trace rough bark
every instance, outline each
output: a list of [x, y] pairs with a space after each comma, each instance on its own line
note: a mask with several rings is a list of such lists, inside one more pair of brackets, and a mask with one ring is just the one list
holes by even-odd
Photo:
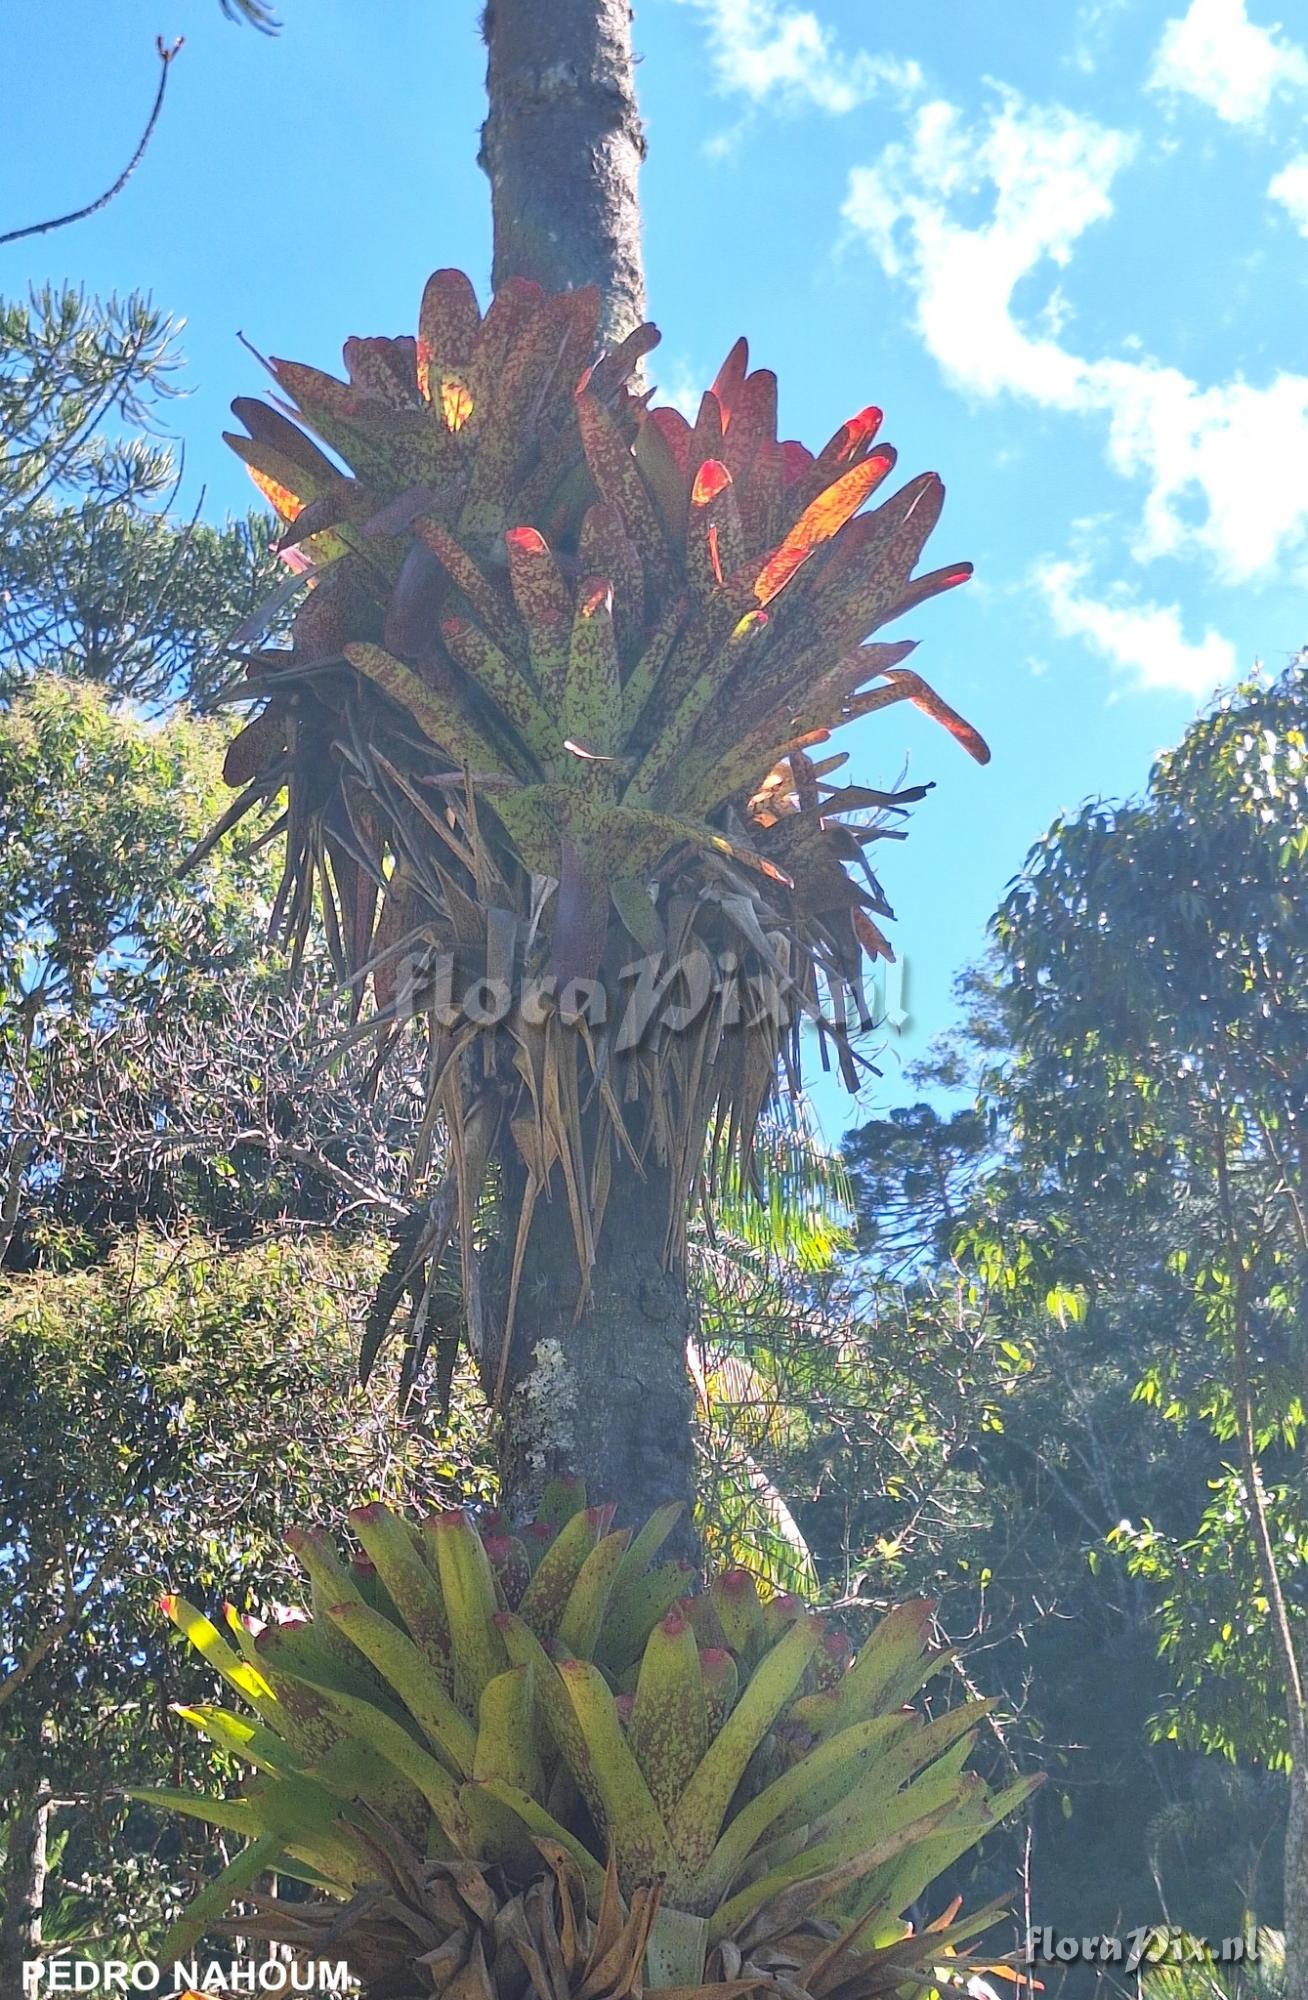
[[513, 276], [532, 278], [551, 291], [596, 284], [604, 299], [603, 330], [607, 339], [621, 338], [643, 319], [645, 306], [637, 177], [646, 146], [634, 92], [630, 10], [627, 0], [489, 0], [482, 23], [489, 52], [487, 84], [489, 113], [483, 128], [481, 162], [491, 181], [494, 234], [494, 284]]
[[0, 1926], [0, 1990], [7, 1995], [23, 1993], [23, 1962], [42, 1955], [42, 1916], [48, 1868], [48, 1832], [51, 1809], [49, 1792], [43, 1788], [18, 1810], [10, 1828], [4, 1875], [4, 1911]]
[[[505, 1375], [501, 1449], [502, 1503], [518, 1518], [528, 1515], [546, 1479], [563, 1471], [583, 1476], [592, 1500], [615, 1500], [623, 1523], [639, 1522], [659, 1503], [693, 1497], [694, 1467], [691, 1390], [685, 1360], [693, 1313], [683, 1283], [661, 1265], [669, 1189], [655, 1171], [643, 1180], [616, 1166], [586, 1313], [577, 1320], [578, 1272], [563, 1193], [538, 1211], [521, 1281], [515, 1333]], [[483, 22], [489, 57], [481, 160], [492, 184], [495, 284], [525, 276], [554, 291], [595, 283], [604, 299], [603, 332], [609, 341], [621, 338], [645, 317], [637, 176], [646, 149], [634, 92], [629, 0], [489, 0]], [[503, 1324], [508, 1272], [492, 1257], [487, 1274], [491, 1321]], [[505, 1213], [515, 1224], [520, 1187], [509, 1159], [502, 1162]], [[677, 1552], [690, 1555], [695, 1544], [687, 1527]]]
[[[518, 1519], [529, 1517], [546, 1479], [564, 1472], [584, 1477], [591, 1502], [614, 1501], [620, 1524], [640, 1524], [656, 1506], [671, 1500], [691, 1501], [694, 1485], [692, 1398], [685, 1351], [692, 1328], [692, 1306], [679, 1276], [662, 1268], [661, 1254], [668, 1199], [667, 1183], [656, 1173], [641, 1181], [629, 1170], [615, 1173], [592, 1277], [592, 1304], [577, 1318], [578, 1277], [572, 1235], [562, 1194], [538, 1212], [522, 1274], [514, 1334], [505, 1376], [500, 1457], [504, 1507]], [[501, 1256], [488, 1273], [497, 1308], [502, 1308], [506, 1277]], [[696, 1549], [688, 1524], [669, 1552], [693, 1558]], [[517, 1217], [516, 1191], [508, 1190], [507, 1214]], [[486, 1357], [486, 1373], [498, 1372], [498, 1358]]]
[[1284, 1851], [1284, 1922], [1286, 1979], [1285, 2000], [1308, 2000], [1308, 1772], [1302, 1759], [1297, 1759], [1291, 1774], [1289, 1806]]

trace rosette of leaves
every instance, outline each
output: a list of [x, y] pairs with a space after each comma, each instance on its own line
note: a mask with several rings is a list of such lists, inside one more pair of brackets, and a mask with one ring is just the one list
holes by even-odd
[[[549, 1518], [514, 1536], [455, 1511], [417, 1522], [376, 1503], [350, 1517], [361, 1549], [347, 1559], [324, 1532], [297, 1533], [291, 1543], [311, 1582], [307, 1609], [265, 1625], [228, 1613], [231, 1640], [179, 1596], [164, 1599], [165, 1611], [251, 1712], [206, 1705], [180, 1713], [254, 1774], [237, 1799], [155, 1792], [136, 1794], [247, 1837], [240, 1854], [192, 1906], [169, 1948], [188, 1948], [240, 1901], [239, 1934], [351, 1960], [371, 1995], [522, 1990], [533, 1956], [558, 1964], [541, 1925], [554, 1924], [579, 1995], [643, 1984], [672, 1988], [771, 1983], [783, 1964], [810, 1995], [887, 1993], [938, 1965], [996, 1911], [915, 1935], [902, 1917], [934, 1878], [1027, 1795], [1028, 1782], [995, 1796], [965, 1764], [990, 1703], [969, 1701], [927, 1717], [909, 1704], [948, 1657], [928, 1642], [932, 1605], [913, 1601], [890, 1612], [859, 1650], [791, 1597], [762, 1600], [746, 1572], [728, 1571], [690, 1598], [685, 1565], [656, 1561], [679, 1510], [664, 1508], [634, 1537], [576, 1491], [556, 1488]], [[267, 1872], [307, 1886], [308, 1901], [259, 1892]]]
[[[944, 498], [939, 477], [925, 473], [869, 507], [896, 463], [875, 409], [860, 411], [817, 454], [777, 436], [777, 379], [735, 345], [692, 422], [634, 390], [632, 374], [659, 337], [649, 325], [597, 360], [598, 295], [509, 283], [482, 314], [467, 278], [446, 269], [427, 284], [416, 337], [347, 341], [347, 382], [289, 361], [270, 362], [280, 397], [234, 404], [245, 431], [229, 439], [283, 518], [282, 550], [308, 583], [286, 648], [252, 651], [231, 697], [262, 705], [231, 745], [226, 775], [240, 791], [223, 825], [264, 807], [287, 851], [272, 920], [302, 946], [316, 904], [343, 975], [374, 996], [366, 1027], [386, 1042], [415, 1010], [432, 1024], [431, 1123], [445, 1123], [458, 1198], [441, 1206], [443, 1233], [468, 1219], [496, 1144], [510, 1148], [525, 1175], [515, 1272], [541, 1195], [560, 1185], [568, 1203], [584, 1291], [616, 1161], [656, 1162], [669, 1174], [668, 1256], [681, 1258], [688, 1198], [703, 1188], [710, 1130], [744, 1170], [782, 1058], [798, 1073], [799, 1025], [807, 1015], [854, 1084], [864, 957], [891, 956], [880, 924], [890, 914], [866, 851], [923, 789], [891, 793], [835, 779], [844, 755], [817, 753], [840, 726], [902, 700], [918, 704], [982, 762], [986, 745], [905, 663], [913, 642], [869, 642], [870, 634], [971, 573], [964, 563], [913, 575]], [[423, 969], [445, 953], [458, 969], [444, 988]], [[498, 989], [515, 997], [505, 1013], [486, 1000]]]

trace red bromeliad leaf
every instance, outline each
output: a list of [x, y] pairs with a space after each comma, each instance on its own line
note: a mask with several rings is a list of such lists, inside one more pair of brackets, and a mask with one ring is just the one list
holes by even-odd
[[685, 539], [688, 506], [687, 467], [692, 433], [676, 411], [668, 413], [684, 426], [682, 433], [669, 433], [667, 428], [650, 420], [642, 423], [633, 448], [636, 465], [655, 503], [669, 542], [675, 547]]
[[[346, 381], [285, 361], [270, 365], [289, 408], [242, 398], [233, 408], [249, 435], [232, 441], [288, 523], [287, 553], [330, 569], [301, 596], [288, 649], [247, 655], [248, 695], [267, 704], [229, 750], [238, 814], [287, 790], [288, 869], [275, 903], [300, 949], [316, 896], [333, 956], [355, 971], [412, 939], [486, 963], [509, 926], [525, 951], [524, 969], [600, 978], [608, 992], [631, 951], [733, 950], [749, 967], [778, 972], [856, 1081], [847, 1028], [862, 1016], [861, 954], [890, 955], [878, 922], [889, 912], [862, 850], [922, 793], [829, 782], [844, 757], [806, 755], [846, 722], [910, 701], [983, 760], [984, 741], [904, 663], [912, 643], [863, 644], [880, 625], [967, 577], [962, 565], [913, 576], [944, 491], [928, 473], [870, 510], [866, 504], [895, 463], [872, 405], [843, 423], [818, 454], [777, 435], [777, 379], [736, 342], [690, 423], [634, 389], [631, 374], [658, 337], [645, 325], [597, 360], [598, 297], [591, 289], [551, 297], [525, 281], [501, 286], [483, 318], [466, 277], [443, 270], [423, 292], [417, 339], [349, 340]], [[499, 1030], [515, 1058], [445, 1062], [430, 1116], [468, 1117], [475, 1089], [503, 1131], [530, 1130], [540, 1193], [562, 1167], [578, 1256], [590, 1257], [616, 1148], [671, 1163], [678, 1191], [694, 1183], [714, 1117], [744, 1165], [784, 1042], [779, 1021], [649, 1040], [628, 1061], [599, 1022], [578, 1038], [509, 1018]], [[370, 975], [383, 1018], [391, 1011], [398, 958]], [[680, 1195], [668, 1225], [670, 1255], [685, 1247]]]
[[615, 509], [627, 534], [640, 552], [647, 575], [660, 585], [670, 577], [670, 564], [665, 533], [632, 453], [609, 411], [585, 390], [576, 397], [576, 411], [586, 458], [602, 498]]
[[587, 388], [599, 400], [610, 403], [625, 386], [647, 354], [659, 344], [661, 337], [659, 331], [652, 323], [646, 322], [638, 326], [593, 366], [584, 370], [576, 388]]
[[723, 411], [729, 413], [733, 412], [748, 374], [749, 349], [747, 340], [742, 336], [735, 343], [729, 352], [712, 385], [712, 391]]
[[724, 430], [722, 406], [712, 390], [703, 393], [693, 431], [690, 457], [692, 465], [699, 465], [706, 459], [720, 457], [723, 448]]
[[731, 475], [723, 463], [716, 460], [706, 460], [700, 467], [694, 482], [691, 499], [694, 507], [703, 508], [732, 485]]
[[670, 406], [659, 406], [649, 410], [643, 427], [655, 430], [666, 444], [683, 476], [687, 476], [689, 472], [693, 434], [692, 427], [680, 411]]
[[473, 407], [471, 392], [460, 378], [444, 374], [438, 380], [435, 398], [446, 428], [451, 433], [460, 431], [472, 419]]
[[435, 272], [426, 284], [419, 313], [418, 355], [418, 379], [420, 391], [430, 401], [434, 401], [440, 384], [451, 377], [466, 382], [476, 338], [482, 324], [475, 290], [464, 272], [448, 269]]
[[352, 337], [344, 343], [343, 358], [350, 383], [371, 399], [391, 408], [413, 408], [419, 401], [416, 340], [409, 336], [392, 339]]
[[874, 454], [836, 479], [807, 506], [778, 549], [766, 560], [755, 581], [755, 595], [761, 605], [767, 605], [815, 550], [833, 537], [858, 510], [890, 469], [893, 459], [883, 452]]
[[870, 680], [882, 676], [912, 654], [916, 647], [916, 641], [901, 641], [888, 644], [874, 642], [858, 646], [833, 666], [810, 681], [800, 702], [799, 713], [804, 718], [831, 717], [834, 723], [842, 717], [845, 703]]
[[[255, 398], [236, 397], [231, 404], [232, 411], [256, 443], [272, 446], [287, 460], [319, 480], [328, 480], [339, 476], [339, 468], [294, 424], [283, 414]], [[231, 434], [224, 433], [225, 440], [239, 451], [240, 446]]]
[[629, 663], [638, 653], [644, 636], [644, 582], [638, 551], [626, 534], [615, 510], [600, 502], [588, 509], [583, 520], [578, 548], [578, 563], [583, 574], [608, 578], [613, 592], [613, 614], [620, 656]]
[[249, 469], [254, 483], [282, 521], [293, 522], [302, 511], [304, 504], [296, 494], [267, 474], [252, 465]]
[[424, 544], [436, 557], [452, 581], [463, 594], [485, 631], [503, 648], [512, 651], [517, 649], [520, 633], [513, 605], [452, 533], [439, 521], [425, 517], [415, 520], [414, 528]]
[[786, 440], [780, 445], [783, 483], [788, 486], [801, 479], [814, 463], [814, 454], [798, 440]]
[[853, 928], [868, 957], [874, 961], [880, 958], [891, 964], [895, 963], [895, 951], [878, 927], [863, 910], [855, 910], [852, 915]]
[[726, 576], [734, 574], [744, 559], [743, 531], [730, 473], [720, 460], [708, 459], [700, 466], [691, 489], [689, 527], [687, 533], [687, 575], [693, 589], [702, 599], [721, 587]]
[[866, 455], [881, 426], [883, 411], [878, 407], [869, 405], [841, 426], [818, 455], [816, 464], [823, 467], [846, 465]]
[[352, 642], [343, 649], [346, 660], [406, 710], [432, 743], [448, 750], [456, 761], [496, 773], [508, 773], [508, 766], [501, 753], [453, 697], [429, 686], [409, 669], [376, 645]]
[[269, 364], [279, 385], [311, 422], [321, 415], [347, 424], [354, 424], [363, 412], [367, 399], [360, 391], [312, 366], [272, 357]]
[[234, 789], [239, 789], [274, 765], [285, 753], [288, 743], [288, 720], [284, 707], [273, 701], [262, 713], [246, 724], [228, 746], [223, 765], [224, 782]]
[[468, 367], [469, 385], [475, 410], [480, 411], [490, 406], [514, 340], [545, 297], [542, 288], [533, 281], [514, 278], [495, 293], [477, 331]]
[[483, 697], [505, 718], [537, 760], [546, 764], [557, 751], [559, 743], [559, 725], [514, 662], [476, 625], [464, 619], [447, 617], [441, 623], [441, 638], [449, 654], [466, 673]]
[[[977, 762], [983, 765], [990, 761], [991, 752], [983, 737], [919, 676], [905, 669], [892, 668], [887, 670], [894, 683], [914, 705], [943, 726]], [[851, 716], [870, 712], [883, 704], [876, 702], [875, 691], [870, 695], [857, 696], [846, 706]]]
[[771, 371], [759, 370], [748, 376], [732, 409], [722, 448], [723, 459], [735, 480], [743, 484], [752, 470], [759, 451], [765, 443], [775, 446], [777, 417], [777, 378]]

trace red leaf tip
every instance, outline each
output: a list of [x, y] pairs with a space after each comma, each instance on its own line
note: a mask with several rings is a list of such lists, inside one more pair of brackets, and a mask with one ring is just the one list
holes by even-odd
[[731, 474], [725, 464], [715, 459], [707, 459], [701, 465], [694, 480], [691, 497], [693, 506], [701, 507], [707, 504], [732, 484]]
[[724, 1595], [733, 1598], [743, 1597], [755, 1589], [753, 1574], [744, 1568], [736, 1567], [722, 1572], [718, 1579], [718, 1586]]

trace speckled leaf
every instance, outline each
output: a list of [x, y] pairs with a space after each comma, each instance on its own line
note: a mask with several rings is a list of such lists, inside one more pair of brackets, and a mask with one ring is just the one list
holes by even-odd
[[620, 748], [622, 713], [622, 687], [613, 617], [612, 587], [606, 578], [590, 577], [580, 585], [572, 630], [562, 711], [562, 734], [600, 756], [611, 756]]
[[526, 632], [531, 665], [544, 702], [556, 713], [561, 706], [567, 671], [568, 649], [574, 611], [572, 595], [544, 538], [534, 527], [511, 528], [505, 535], [511, 585], [517, 610]]
[[406, 666], [375, 644], [352, 644], [344, 648], [345, 656], [354, 667], [405, 709], [433, 743], [446, 749], [457, 763], [462, 761], [483, 772], [507, 773], [509, 767], [505, 759], [459, 705], [443, 693], [427, 686]]
[[433, 273], [425, 286], [419, 313], [418, 352], [418, 378], [420, 390], [429, 401], [435, 401], [442, 377], [455, 376], [465, 380], [482, 320], [475, 291], [466, 274], [456, 269], [443, 269]]
[[559, 726], [521, 672], [498, 646], [476, 625], [465, 619], [446, 617], [441, 624], [441, 636], [445, 647], [490, 704], [506, 719], [541, 765], [547, 766], [558, 757], [560, 746]]
[[654, 1627], [644, 1649], [628, 1730], [628, 1740], [665, 1824], [669, 1824], [689, 1781], [708, 1747], [709, 1733], [699, 1654], [694, 1632], [683, 1609], [675, 1607]]
[[875, 453], [837, 478], [807, 505], [778, 548], [767, 558], [756, 577], [754, 587], [759, 605], [767, 605], [815, 550], [832, 537], [854, 515], [891, 468], [893, 460], [885, 451]]

